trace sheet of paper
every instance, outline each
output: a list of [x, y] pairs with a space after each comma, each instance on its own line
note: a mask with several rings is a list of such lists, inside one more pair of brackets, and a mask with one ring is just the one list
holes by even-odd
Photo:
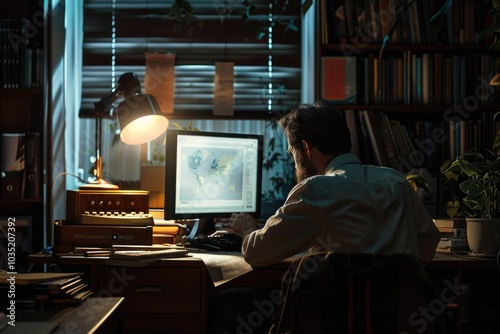
[[220, 116], [232, 116], [234, 113], [234, 63], [224, 62], [217, 62], [215, 68], [214, 87], [214, 91], [213, 114]]
[[252, 267], [244, 260], [241, 254], [221, 253], [217, 254], [199, 253], [189, 253], [194, 257], [202, 259], [211, 277], [213, 282], [216, 287], [235, 278], [251, 271]]

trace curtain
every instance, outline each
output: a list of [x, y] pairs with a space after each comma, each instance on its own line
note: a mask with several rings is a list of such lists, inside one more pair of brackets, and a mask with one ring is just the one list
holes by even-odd
[[315, 98], [315, 85], [310, 83], [317, 82], [315, 75], [316, 43], [318, 39], [315, 33], [316, 1], [311, 1], [303, 0], [304, 3], [302, 11], [303, 18], [301, 27], [302, 41], [301, 45], [302, 63], [302, 69], [303, 73], [302, 77], [301, 102], [308, 103], [314, 102]]
[[79, 133], [78, 111], [80, 104], [80, 81], [82, 65], [81, 61], [82, 29], [82, 0], [65, 1], [61, 0], [46, 0], [47, 8], [50, 18], [50, 29], [47, 29], [47, 41], [45, 46], [47, 57], [47, 83], [46, 87], [48, 99], [49, 113], [47, 120], [47, 132], [50, 142], [47, 146], [50, 164], [48, 169], [47, 182], [48, 191], [47, 208], [48, 212], [45, 233], [45, 240], [52, 244], [53, 229], [53, 220], [64, 218], [66, 209], [65, 197], [66, 189], [74, 189], [77, 183], [75, 176], [78, 172], [79, 163], [77, 157]]

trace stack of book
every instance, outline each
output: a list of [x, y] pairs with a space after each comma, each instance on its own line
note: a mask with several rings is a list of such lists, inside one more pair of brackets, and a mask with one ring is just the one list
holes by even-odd
[[442, 218], [440, 219], [433, 219], [436, 226], [441, 233], [441, 239], [438, 245], [436, 250], [439, 252], [449, 253], [458, 252], [469, 252], [470, 250], [467, 240], [466, 225], [466, 221], [463, 219]]
[[141, 267], [166, 258], [176, 258], [189, 256], [187, 249], [181, 247], [171, 246], [168, 246], [156, 249], [143, 249], [137, 248], [135, 249], [131, 248], [123, 250], [116, 250], [111, 253], [108, 260], [105, 260], [105, 264], [110, 265], [118, 266]]
[[[71, 304], [79, 304], [91, 296], [92, 292], [89, 290], [88, 286], [83, 280], [82, 273], [27, 273], [10, 275], [3, 271], [0, 275], [0, 291], [2, 296], [0, 299], [4, 302], [3, 298], [8, 298], [12, 289], [13, 284], [15, 284], [15, 299], [16, 307], [27, 309], [37, 309], [46, 306], [62, 304], [64, 305]], [[9, 305], [7, 299], [5, 305]]]

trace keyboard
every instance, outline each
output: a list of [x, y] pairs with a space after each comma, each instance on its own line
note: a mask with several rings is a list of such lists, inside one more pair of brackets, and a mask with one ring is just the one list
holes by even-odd
[[109, 257], [110, 260], [116, 260], [114, 259], [125, 260], [135, 260], [150, 259], [173, 258], [184, 257], [188, 255], [188, 250], [181, 248], [177, 249], [172, 249], [150, 250], [126, 250], [116, 251], [112, 253]]
[[241, 251], [242, 241], [241, 237], [234, 234], [224, 233], [216, 233], [218, 232], [208, 235], [198, 235], [190, 242], [192, 247], [209, 250], [216, 251]]

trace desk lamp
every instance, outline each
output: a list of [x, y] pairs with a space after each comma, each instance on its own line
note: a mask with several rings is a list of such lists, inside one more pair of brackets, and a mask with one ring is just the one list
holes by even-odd
[[160, 136], [168, 128], [168, 119], [162, 115], [159, 105], [154, 96], [141, 93], [141, 86], [136, 74], [128, 71], [120, 76], [116, 89], [112, 90], [95, 103], [96, 125], [96, 133], [95, 137], [96, 147], [96, 157], [94, 173], [96, 178], [93, 182], [80, 186], [80, 189], [118, 189], [118, 186], [112, 184], [106, 181], [102, 177], [102, 158], [101, 154], [102, 138], [102, 119], [104, 115], [112, 110], [112, 105], [119, 97], [124, 97], [124, 100], [120, 103], [116, 109], [120, 130], [120, 138], [125, 144], [136, 145], [146, 143]]

